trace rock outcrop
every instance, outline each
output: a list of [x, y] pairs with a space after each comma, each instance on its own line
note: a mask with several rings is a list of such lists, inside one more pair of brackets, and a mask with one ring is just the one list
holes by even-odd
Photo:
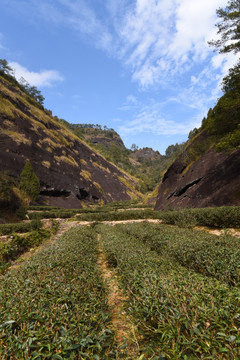
[[131, 154], [131, 158], [137, 160], [142, 160], [140, 159], [147, 160], [160, 160], [162, 159], [162, 155], [157, 151], [155, 151], [151, 148], [144, 148], [136, 151]]
[[12, 86], [6, 79], [0, 77], [0, 171], [14, 177], [18, 181], [21, 172], [26, 162], [29, 161], [40, 181], [41, 187], [41, 193], [38, 203], [54, 205], [70, 208], [83, 206], [83, 202], [91, 202], [128, 200], [138, 195], [136, 188], [136, 181], [131, 177], [112, 164], [107, 161], [103, 157], [82, 141], [63, 125], [56, 118], [51, 116], [51, 112], [44, 109], [36, 102], [16, 87]]
[[[240, 205], [240, 148], [230, 153], [224, 152], [215, 152], [214, 146], [205, 152], [190, 164], [186, 165], [186, 157], [187, 151], [193, 145], [189, 145], [189, 147], [169, 168], [165, 174], [159, 189], [155, 209], [157, 210], [183, 208], [194, 208], [229, 205]], [[201, 143], [201, 136], [195, 140]]]

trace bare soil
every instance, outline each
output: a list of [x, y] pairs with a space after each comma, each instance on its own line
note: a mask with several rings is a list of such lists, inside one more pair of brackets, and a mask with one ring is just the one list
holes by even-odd
[[236, 237], [240, 239], [240, 230], [238, 229], [229, 228], [227, 229], [213, 229], [206, 227], [202, 226], [198, 226], [194, 228], [194, 229], [202, 231], [205, 231], [209, 233], [217, 236], [228, 235]]
[[[109, 267], [105, 254], [101, 246], [101, 237], [98, 233], [98, 239], [99, 243], [98, 250], [98, 264], [103, 277], [106, 281], [108, 286], [108, 303], [111, 313], [112, 329], [115, 334], [115, 339], [118, 346], [119, 352], [125, 353], [127, 357], [123, 357], [126, 358], [133, 359], [137, 357], [139, 350], [138, 342], [136, 336], [136, 330], [134, 325], [126, 314], [124, 307], [126, 301], [126, 297], [120, 288], [119, 283], [118, 277], [115, 270]], [[121, 348], [124, 344], [124, 347], [121, 351]]]

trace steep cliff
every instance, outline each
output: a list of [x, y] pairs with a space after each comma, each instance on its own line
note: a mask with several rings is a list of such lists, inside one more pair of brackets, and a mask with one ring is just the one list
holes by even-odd
[[230, 205], [240, 205], [240, 95], [237, 90], [226, 94], [220, 98], [215, 108], [209, 110], [207, 118], [204, 118], [200, 129], [194, 129], [192, 136], [183, 152], [173, 163], [166, 172], [160, 185], [155, 208], [156, 210], [176, 208], [204, 207]]
[[38, 202], [67, 207], [81, 207], [84, 201], [102, 201], [106, 202], [130, 199], [139, 195], [136, 189], [138, 185], [136, 180], [109, 162], [85, 143], [59, 122], [57, 118], [51, 116], [51, 112], [45, 109], [37, 102], [28, 96], [19, 88], [4, 78], [0, 76], [0, 172], [7, 173], [18, 181], [21, 172], [26, 162], [29, 161], [40, 181], [41, 190]]

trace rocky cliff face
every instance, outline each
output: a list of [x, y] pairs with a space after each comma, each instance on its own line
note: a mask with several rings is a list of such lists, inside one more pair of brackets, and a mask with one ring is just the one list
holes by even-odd
[[159, 189], [156, 205], [156, 209], [196, 207], [204, 207], [228, 205], [240, 205], [240, 95], [238, 87], [233, 87], [220, 98], [214, 108], [209, 109], [207, 116], [203, 118], [201, 127], [190, 132], [190, 138], [183, 152], [169, 168], [165, 174]]
[[144, 148], [136, 151], [131, 154], [130, 158], [137, 160], [142, 160], [140, 159], [147, 160], [160, 160], [162, 159], [162, 155], [157, 151], [155, 151], [151, 148]]
[[40, 181], [41, 187], [41, 195], [38, 202], [67, 207], [81, 207], [84, 201], [93, 201], [98, 202], [102, 200], [106, 202], [111, 201], [128, 200], [138, 195], [135, 180], [112, 164], [107, 161], [60, 123], [45, 110], [20, 90], [9, 83], [4, 78], [0, 77], [0, 172], [6, 172], [18, 180], [25, 163], [29, 160]]
[[[240, 205], [240, 148], [230, 153], [224, 152], [216, 152], [213, 146], [201, 155], [192, 163], [186, 165], [186, 155], [193, 145], [192, 143], [187, 150], [171, 165], [165, 174], [159, 189], [155, 209], [159, 210], [175, 208], [188, 208], [205, 207], [229, 205]], [[203, 134], [195, 140], [201, 147], [201, 139], [207, 134]]]

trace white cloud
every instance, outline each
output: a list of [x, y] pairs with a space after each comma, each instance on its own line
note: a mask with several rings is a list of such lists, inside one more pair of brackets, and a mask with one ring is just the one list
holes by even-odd
[[132, 79], [145, 88], [158, 84], [164, 85], [179, 75], [186, 73], [196, 64], [202, 63], [208, 58], [211, 67], [212, 50], [206, 42], [216, 36], [215, 24], [217, 20], [216, 9], [227, 5], [228, 0], [107, 0], [93, 4], [86, 0], [57, 0], [53, 3], [46, 0], [37, 1], [33, 0], [21, 0], [21, 9], [25, 8], [35, 16], [39, 16], [56, 25], [68, 27], [95, 46], [104, 50], [108, 55], [118, 58], [124, 66], [131, 70]]
[[119, 55], [125, 63], [125, 65], [130, 66], [132, 70], [132, 78], [144, 87], [163, 82], [171, 76], [188, 71], [194, 64], [203, 62], [212, 51], [209, 47], [207, 43], [215, 34], [216, 12], [216, 8], [227, 5], [227, 0], [203, 0], [199, 2], [198, 0], [136, 0], [133, 6], [126, 8], [126, 13], [122, 21], [118, 23], [117, 32], [119, 44]]
[[138, 101], [136, 97], [133, 95], [131, 94], [127, 96], [125, 101], [122, 106], [121, 106], [117, 109], [123, 111], [128, 111], [134, 109], [138, 106]]
[[[207, 42], [216, 36], [216, 30], [215, 23], [217, 22], [216, 9], [227, 5], [228, 0], [109, 0], [92, 5], [91, 1], [81, 0], [58, 0], [51, 2], [44, 0], [37, 2], [33, 0], [21, 0], [21, 6], [36, 16], [40, 16], [46, 20], [58, 26], [64, 26], [69, 28], [93, 45], [103, 50], [109, 55], [119, 59], [121, 63], [131, 71], [132, 80], [138, 83], [143, 89], [155, 85], [165, 85], [175, 81], [177, 77], [187, 73], [197, 65], [211, 67], [222, 75], [226, 70], [231, 62], [215, 57]], [[195, 78], [199, 76], [194, 73]]]
[[53, 83], [59, 81], [63, 81], [63, 79], [59, 72], [55, 70], [45, 70], [38, 72], [34, 72], [30, 71], [26, 68], [16, 62], [10, 62], [9, 64], [12, 69], [13, 69], [15, 73], [15, 77], [19, 80], [22, 77], [28, 82], [32, 85], [37, 86], [43, 87], [46, 86], [48, 87], [53, 85]]
[[107, 29], [103, 21], [99, 19], [93, 8], [90, 7], [85, 0], [56, 0], [55, 3], [51, 3], [45, 0], [38, 2], [31, 0], [31, 4], [36, 11], [37, 8], [37, 16], [40, 16], [46, 20], [58, 26], [63, 26], [71, 29], [83, 38], [91, 39], [90, 43], [92, 43], [97, 47], [103, 49], [108, 52], [111, 47], [112, 39], [111, 33]]
[[198, 127], [200, 124], [202, 119], [199, 115], [196, 117], [181, 123], [173, 120], [166, 119], [162, 114], [161, 104], [157, 103], [152, 104], [147, 106], [143, 106], [133, 119], [124, 123], [124, 124], [118, 127], [118, 130], [121, 135], [135, 135], [141, 133], [151, 133], [159, 135], [187, 135], [194, 127]]
[[136, 104], [137, 102], [137, 98], [136, 97], [132, 95], [128, 95], [126, 99], [128, 103]]

